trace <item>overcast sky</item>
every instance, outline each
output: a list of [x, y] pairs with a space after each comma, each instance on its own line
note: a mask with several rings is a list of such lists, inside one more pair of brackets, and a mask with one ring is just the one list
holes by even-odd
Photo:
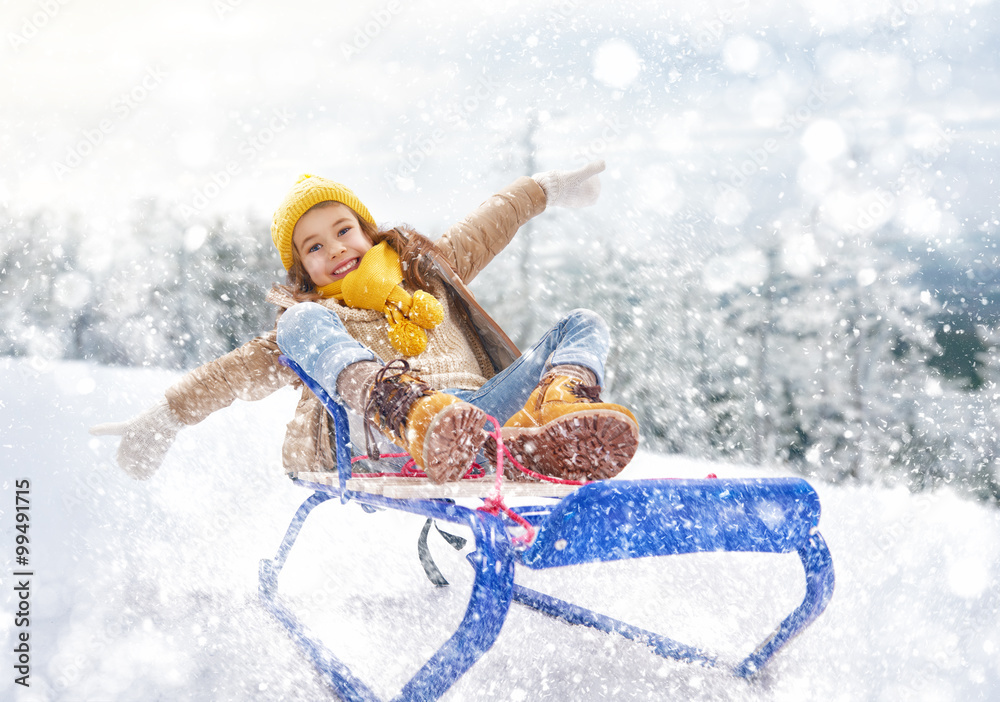
[[[158, 197], [192, 220], [215, 211], [247, 210], [266, 217], [299, 172], [317, 172], [353, 186], [379, 220], [407, 219], [431, 229], [476, 205], [488, 192], [529, 168], [571, 167], [597, 156], [609, 158], [608, 189], [632, 195], [639, 191], [667, 203], [679, 171], [712, 171], [698, 160], [734, 147], [733, 132], [781, 129], [820, 84], [833, 87], [865, 113], [865, 129], [905, 134], [900, 115], [929, 117], [934, 129], [959, 126], [989, 149], [996, 145], [996, 2], [968, 0], [845, 0], [602, 3], [579, 0], [484, 2], [333, 1], [179, 0], [170, 3], [78, 0], [0, 0], [0, 138], [4, 167], [0, 175], [0, 200], [16, 213], [44, 205], [83, 211], [89, 219], [115, 226], [137, 198]], [[835, 117], [847, 150], [862, 137], [843, 109]], [[533, 162], [523, 147], [531, 109], [538, 115]], [[656, 149], [671, 155], [672, 164], [645, 163]]]

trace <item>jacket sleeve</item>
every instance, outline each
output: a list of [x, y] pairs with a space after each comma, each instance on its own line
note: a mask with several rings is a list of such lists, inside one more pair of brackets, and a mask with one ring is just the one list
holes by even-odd
[[185, 425], [197, 424], [214, 411], [228, 406], [235, 400], [259, 400], [298, 379], [295, 373], [278, 361], [280, 351], [276, 342], [276, 333], [271, 331], [252, 340], [231, 352], [199, 367], [183, 376], [179, 381], [166, 390], [165, 395], [170, 408]]
[[435, 242], [435, 246], [465, 283], [471, 282], [511, 240], [520, 227], [545, 209], [546, 197], [540, 186], [531, 177], [522, 177], [487, 200], [462, 221], [452, 226]]

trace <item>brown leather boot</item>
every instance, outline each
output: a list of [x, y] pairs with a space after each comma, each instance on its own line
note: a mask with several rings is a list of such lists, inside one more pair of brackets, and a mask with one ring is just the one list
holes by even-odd
[[436, 391], [416, 376], [409, 374], [409, 363], [401, 359], [390, 363], [378, 372], [369, 391], [364, 417], [394, 442], [408, 451], [418, 465], [436, 484], [460, 479], [469, 468], [487, 438], [482, 428], [487, 417], [483, 411], [451, 395]]
[[594, 379], [589, 370], [573, 366], [556, 366], [533, 391], [523, 409], [508, 420], [501, 431], [504, 442], [516, 460], [527, 468], [542, 474], [569, 480], [597, 480], [610, 478], [622, 471], [634, 455], [638, 445], [638, 424], [633, 414], [622, 405], [600, 402], [598, 386], [585, 383], [584, 378]]

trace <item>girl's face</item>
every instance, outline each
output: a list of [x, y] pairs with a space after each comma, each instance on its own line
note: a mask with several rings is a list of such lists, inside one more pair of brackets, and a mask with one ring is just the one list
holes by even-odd
[[372, 247], [372, 243], [363, 232], [353, 211], [341, 202], [310, 210], [299, 219], [293, 230], [292, 243], [308, 275], [316, 287], [322, 287], [343, 278], [358, 267], [360, 260]]

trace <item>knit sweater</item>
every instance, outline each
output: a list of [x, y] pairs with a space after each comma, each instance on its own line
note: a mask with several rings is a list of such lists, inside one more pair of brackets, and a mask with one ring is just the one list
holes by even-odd
[[[492, 364], [475, 334], [471, 332], [468, 320], [448, 293], [442, 281], [434, 278], [425, 289], [441, 302], [444, 310], [444, 320], [435, 328], [427, 331], [428, 341], [426, 351], [416, 356], [403, 357], [410, 363], [411, 369], [433, 388], [439, 390], [450, 389], [476, 390], [494, 375]], [[387, 325], [384, 314], [380, 311], [350, 307], [332, 297], [316, 301], [336, 313], [352, 337], [368, 348], [384, 363], [400, 358], [400, 354], [389, 342]], [[267, 300], [287, 308], [295, 303], [294, 299], [272, 291]], [[415, 289], [403, 282], [402, 287], [412, 294]]]

